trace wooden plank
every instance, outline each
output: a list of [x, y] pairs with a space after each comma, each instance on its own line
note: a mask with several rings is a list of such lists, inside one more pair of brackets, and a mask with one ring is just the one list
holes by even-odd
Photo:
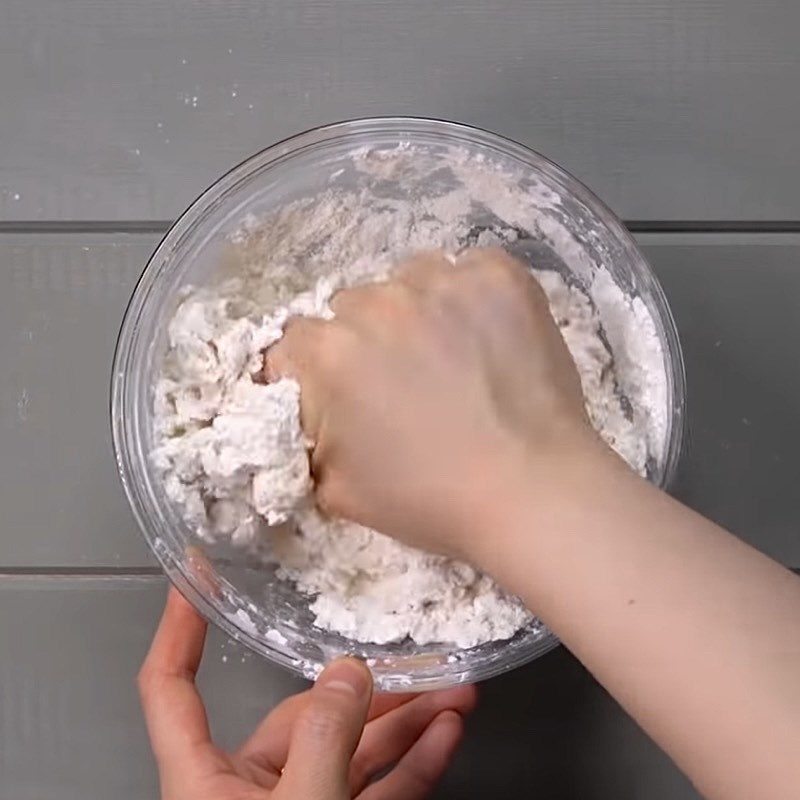
[[800, 6], [791, 0], [765, 0], [756, 7], [748, 0], [608, 0], [500, 0], [391, 1], [387, 0], [233, 0], [223, 3], [99, 0], [4, 0], [0, 28], [0, 93], [6, 110], [0, 123], [0, 219], [158, 219], [175, 217], [200, 190], [241, 159], [294, 132], [343, 118], [383, 114], [409, 114], [457, 119], [492, 129], [529, 144], [578, 174], [627, 219], [800, 219], [800, 161], [796, 156], [800, 109], [800, 51], [796, 43]]
[[[3, 512], [0, 567], [139, 567], [153, 564], [133, 521], [117, 479], [109, 441], [108, 394], [111, 356], [125, 303], [155, 241], [153, 235], [117, 236], [52, 234], [44, 236], [0, 235], [0, 273], [5, 287], [0, 299], [0, 503]], [[793, 566], [800, 566], [799, 509], [793, 478], [793, 455], [800, 447], [795, 419], [800, 379], [793, 347], [800, 338], [800, 236], [759, 237], [662, 235], [640, 237], [673, 305], [686, 355], [689, 391], [689, 439], [676, 490], [681, 498], [773, 556]]]
[[152, 236], [50, 235], [5, 235], [0, 238], [0, 272], [3, 288], [0, 298], [0, 507], [3, 511], [0, 541], [0, 566], [43, 566], [144, 565], [153, 563], [129, 511], [117, 474], [110, 441], [109, 390], [113, 352], [124, 309], [157, 238]]
[[795, 567], [800, 566], [800, 500], [797, 493], [796, 455], [800, 442], [797, 414], [800, 380], [796, 349], [800, 334], [800, 237], [761, 237], [757, 244], [752, 237], [718, 236], [673, 237], [645, 237], [641, 239], [671, 303], [684, 350], [688, 385], [688, 439], [674, 492], [679, 498], [778, 560]]
[[[161, 579], [101, 579], [5, 578], [0, 583], [0, 796], [17, 800], [85, 800], [89, 797], [150, 800], [157, 795], [155, 776], [133, 683], [156, 622], [164, 592]], [[484, 686], [482, 702], [472, 722], [464, 745], [435, 798], [493, 797], [502, 800], [528, 796], [631, 800], [645, 796], [652, 800], [696, 800], [697, 796], [684, 778], [564, 649]], [[199, 678], [215, 737], [224, 747], [235, 747], [278, 700], [305, 687], [303, 683], [211, 632]]]
[[[109, 438], [108, 391], [114, 343], [128, 296], [155, 242], [153, 235], [54, 234], [45, 236], [0, 235], [0, 272], [4, 288], [0, 301], [0, 506], [3, 510], [0, 567], [139, 567], [153, 564], [130, 513], [116, 475]], [[660, 235], [640, 237], [671, 301], [685, 349], [689, 390], [689, 437], [676, 491], [681, 498], [786, 564], [800, 567], [799, 508], [793, 478], [793, 453], [800, 449], [795, 418], [800, 385], [794, 346], [800, 339], [800, 236], [757, 237]]]

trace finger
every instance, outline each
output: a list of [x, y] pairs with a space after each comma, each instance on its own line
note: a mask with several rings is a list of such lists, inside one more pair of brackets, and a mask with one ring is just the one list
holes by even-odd
[[316, 440], [319, 430], [324, 398], [320, 396], [320, 381], [315, 379], [320, 364], [331, 355], [325, 348], [325, 338], [329, 331], [330, 322], [321, 319], [301, 318], [293, 318], [288, 324], [283, 338], [266, 351], [264, 365], [264, 376], [268, 383], [273, 383], [285, 377], [292, 378], [298, 381], [302, 388], [300, 396], [300, 421], [303, 430], [312, 440]]
[[420, 738], [432, 722], [444, 711], [451, 710], [463, 716], [473, 711], [476, 700], [476, 689], [470, 686], [422, 694], [414, 700], [374, 720], [366, 726], [357, 750], [351, 762], [350, 777], [351, 790], [354, 795], [359, 793], [374, 775], [400, 759]]
[[371, 283], [340, 290], [331, 299], [330, 306], [337, 319], [346, 319], [354, 313], [358, 312], [364, 305], [373, 302], [376, 295], [380, 295], [386, 284], [382, 283]]
[[420, 294], [402, 281], [392, 281], [366, 285], [343, 291], [334, 297], [332, 306], [341, 329], [345, 328], [365, 334], [371, 339], [382, 334], [386, 329], [391, 330], [395, 324], [407, 324], [409, 312], [413, 310]]
[[301, 382], [309, 370], [309, 366], [313, 366], [317, 343], [322, 333], [329, 324], [327, 320], [308, 317], [293, 317], [286, 323], [283, 336], [266, 350], [264, 362], [264, 376], [267, 382], [274, 382], [284, 377], [291, 377]]
[[546, 298], [543, 291], [527, 265], [505, 250], [498, 247], [476, 247], [467, 249], [458, 255], [455, 266], [460, 271], [466, 275], [472, 275], [481, 289], [488, 283], [495, 286], [499, 283], [525, 289], [539, 296]]
[[298, 717], [293, 727], [288, 757], [280, 783], [281, 790], [289, 797], [297, 797], [306, 800], [345, 800], [350, 798], [348, 776], [350, 760], [358, 744], [366, 721], [372, 690], [372, 678], [368, 669], [362, 662], [346, 657], [335, 662], [326, 668], [311, 691], [307, 707]]
[[469, 247], [458, 254], [455, 261], [456, 266], [465, 268], [483, 266], [489, 264], [502, 265], [515, 269], [521, 268], [527, 271], [527, 267], [517, 258], [501, 247]]
[[216, 571], [202, 548], [192, 544], [187, 544], [185, 548], [185, 565], [194, 580], [194, 585], [209, 595], [219, 598], [221, 594], [220, 576]]
[[293, 725], [295, 720], [307, 707], [310, 696], [310, 690], [288, 698], [275, 707], [262, 721], [237, 751], [237, 757], [259, 767], [279, 774], [286, 762]]
[[358, 796], [359, 800], [422, 800], [429, 795], [447, 768], [463, 736], [464, 724], [462, 717], [454, 711], [448, 710], [440, 713], [418, 740], [402, 758], [388, 775], [367, 788]]
[[171, 764], [186, 763], [205, 745], [210, 744], [211, 738], [203, 702], [194, 685], [194, 679], [202, 657], [207, 625], [205, 621], [175, 588], [170, 588], [163, 615], [148, 654], [138, 676], [139, 691], [152, 748], [160, 770], [168, 770]]
[[[275, 707], [241, 747], [239, 752], [243, 753], [267, 747], [275, 757], [273, 762], [281, 768], [284, 766], [288, 752], [291, 727], [295, 719], [307, 706], [311, 696], [310, 690], [288, 698]], [[367, 723], [420, 696], [415, 693], [403, 694], [383, 693], [374, 695], [367, 716]], [[278, 749], [277, 744], [282, 744], [282, 749]]]
[[[306, 709], [312, 692], [306, 691], [286, 699], [273, 709], [241, 746], [236, 754], [238, 758], [255, 765], [259, 768], [279, 773], [286, 764], [294, 720]], [[403, 694], [385, 693], [374, 695], [367, 716], [367, 723], [417, 698], [419, 694]]]
[[240, 767], [240, 771], [250, 775], [252, 779], [264, 788], [273, 789], [277, 783], [286, 762], [294, 721], [307, 706], [311, 692], [305, 691], [285, 699], [274, 708], [268, 714], [233, 755], [233, 759]]
[[420, 696], [418, 693], [380, 693], [373, 696], [368, 714], [367, 721], [369, 722], [382, 716], [401, 706], [406, 704]]
[[452, 274], [453, 262], [440, 250], [426, 251], [418, 254], [399, 267], [397, 273], [398, 279], [407, 285], [419, 290], [426, 290], [431, 286], [432, 282], [444, 276]]

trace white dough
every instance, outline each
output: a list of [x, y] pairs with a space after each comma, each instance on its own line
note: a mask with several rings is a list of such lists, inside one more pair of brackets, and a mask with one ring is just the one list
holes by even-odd
[[[453, 158], [454, 185], [435, 197], [391, 198], [332, 188], [318, 197], [295, 202], [262, 219], [248, 218], [232, 240], [228, 276], [214, 285], [188, 291], [170, 322], [162, 372], [154, 392], [155, 463], [161, 473], [168, 496], [179, 505], [187, 522], [205, 539], [228, 537], [243, 545], [267, 538], [280, 573], [310, 597], [316, 624], [359, 641], [381, 643], [411, 638], [421, 644], [442, 640], [463, 647], [510, 637], [532, 618], [519, 601], [503, 592], [488, 578], [467, 565], [415, 550], [352, 522], [324, 519], [314, 507], [306, 439], [299, 424], [299, 386], [289, 378], [267, 385], [261, 379], [264, 349], [279, 338], [290, 315], [332, 316], [327, 302], [336, 289], [384, 277], [397, 259], [414, 249], [442, 247], [454, 253], [466, 239], [476, 196], [507, 225], [534, 227], [540, 205], [560, 200], [549, 191], [535, 197], [530, 189], [516, 189], [495, 167]], [[590, 420], [606, 441], [639, 473], [663, 457], [666, 432], [666, 374], [654, 321], [641, 300], [627, 298], [603, 268], [595, 269], [587, 295], [554, 272], [536, 272], [580, 374]], [[360, 151], [353, 157], [358, 169], [387, 180], [402, 177], [413, 152], [403, 148], [387, 152]], [[481, 231], [480, 245], [513, 240], [513, 233]], [[274, 536], [267, 527], [288, 520], [296, 526], [296, 534]]]

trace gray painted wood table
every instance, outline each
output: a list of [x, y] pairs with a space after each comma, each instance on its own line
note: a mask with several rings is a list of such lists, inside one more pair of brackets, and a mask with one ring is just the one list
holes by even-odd
[[[226, 1], [4, 0], [0, 9], [0, 717], [0, 798], [12, 800], [144, 799], [156, 796], [156, 783], [132, 682], [157, 618], [166, 587], [127, 510], [111, 456], [107, 421], [110, 360], [121, 314], [133, 285], [162, 230], [203, 187], [238, 160], [283, 136], [318, 123], [367, 114], [402, 113], [456, 118], [510, 135], [551, 156], [591, 185], [634, 227], [670, 298], [686, 350], [689, 392], [689, 439], [675, 490], [679, 497], [790, 566], [800, 567], [800, 504], [796, 489], [800, 380], [795, 347], [800, 338], [800, 168], [796, 150], [800, 116], [800, 6], [790, 0], [672, 0], [498, 0], [406, 0], [230, 0]], [[686, 800], [697, 797], [688, 783], [569, 654], [561, 650], [488, 685], [466, 742], [437, 796]], [[277, 701], [303, 684], [214, 633], [201, 677], [215, 734], [232, 745]]]

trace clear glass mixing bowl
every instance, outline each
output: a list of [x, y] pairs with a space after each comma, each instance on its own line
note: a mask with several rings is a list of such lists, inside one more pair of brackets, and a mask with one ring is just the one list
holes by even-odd
[[166, 328], [182, 287], [207, 283], [212, 277], [225, 241], [248, 213], [259, 215], [293, 200], [322, 192], [347, 166], [356, 148], [388, 148], [404, 143], [436, 152], [453, 145], [510, 169], [531, 184], [559, 194], [559, 204], [542, 212], [573, 235], [569, 252], [557, 253], [581, 283], [587, 280], [586, 265], [604, 265], [627, 295], [641, 298], [653, 316], [661, 341], [668, 387], [668, 420], [663, 458], [650, 469], [650, 480], [662, 487], [670, 483], [681, 450], [684, 409], [684, 373], [681, 351], [673, 320], [661, 288], [631, 236], [613, 213], [581, 183], [551, 162], [527, 148], [488, 132], [450, 122], [408, 118], [377, 118], [338, 123], [303, 133], [273, 146], [245, 161], [204, 192], [180, 217], [153, 254], [133, 294], [122, 324], [113, 366], [111, 416], [115, 454], [126, 493], [145, 538], [171, 580], [207, 619], [263, 656], [312, 679], [332, 656], [346, 652], [366, 658], [380, 690], [423, 690], [484, 679], [514, 668], [554, 648], [558, 639], [540, 623], [535, 621], [508, 641], [495, 641], [463, 651], [449, 644], [419, 645], [410, 641], [386, 645], [362, 644], [314, 627], [308, 599], [238, 548], [201, 541], [185, 524], [178, 509], [169, 502], [149, 457], [152, 447], [152, 389], [165, 347]]

